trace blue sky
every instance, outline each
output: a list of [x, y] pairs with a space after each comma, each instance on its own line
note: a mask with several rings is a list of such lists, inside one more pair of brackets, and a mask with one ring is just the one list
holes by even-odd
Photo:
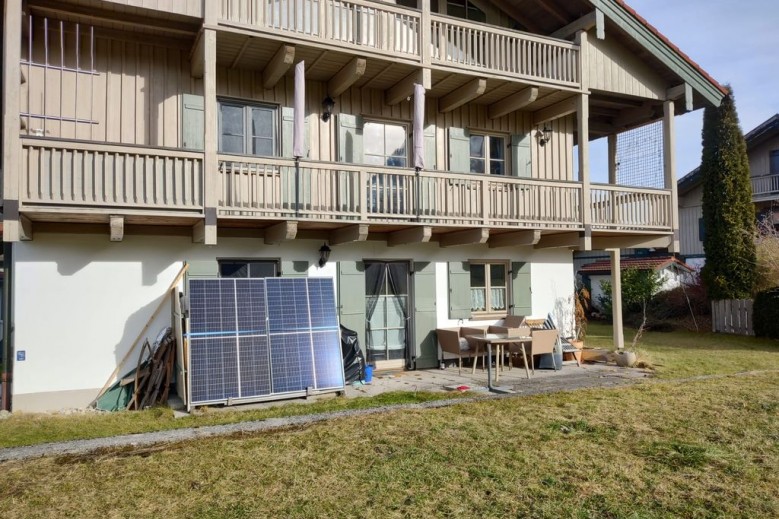
[[[628, 4], [689, 56], [721, 84], [729, 83], [733, 88], [742, 130], [746, 133], [779, 111], [779, 0], [626, 0]], [[701, 152], [702, 109], [694, 112], [677, 117], [677, 165], [679, 178], [699, 165]]]

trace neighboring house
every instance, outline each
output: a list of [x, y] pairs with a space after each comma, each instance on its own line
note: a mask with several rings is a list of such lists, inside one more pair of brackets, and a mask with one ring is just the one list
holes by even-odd
[[[631, 269], [642, 270], [651, 270], [656, 272], [660, 283], [658, 293], [680, 287], [685, 280], [689, 280], [689, 276], [693, 273], [693, 268], [672, 256], [665, 256], [629, 257], [622, 257], [620, 261], [621, 270]], [[578, 271], [583, 281], [590, 289], [592, 305], [600, 309], [600, 301], [603, 295], [602, 282], [611, 282], [611, 260], [600, 260], [582, 266]]]
[[[770, 218], [775, 225], [779, 225], [779, 114], [776, 114], [749, 132], [745, 136], [749, 161], [752, 187], [752, 198], [758, 218]], [[696, 168], [678, 181], [680, 237], [681, 253], [686, 262], [699, 269], [705, 261], [703, 242], [705, 234], [702, 209], [702, 198], [703, 190], [700, 169]]]
[[[126, 353], [186, 261], [192, 277], [318, 276], [334, 278], [340, 323], [357, 331], [367, 358], [381, 367], [432, 368], [440, 364], [435, 328], [476, 321], [485, 325], [507, 314], [542, 316], [571, 304], [573, 277], [572, 251], [637, 247], [673, 247], [677, 217], [673, 150], [675, 114], [721, 103], [723, 88], [620, 0], [400, 0], [396, 2], [267, 0], [115, 0], [65, 1], [7, 0], [4, 4], [3, 168], [6, 280], [11, 286], [3, 364], [13, 377], [12, 404], [16, 410], [38, 410], [87, 405]], [[590, 183], [588, 142], [656, 121], [663, 121], [666, 160], [664, 189]], [[171, 320], [167, 310], [149, 326], [149, 337]], [[237, 352], [226, 347], [224, 362], [234, 362]]]

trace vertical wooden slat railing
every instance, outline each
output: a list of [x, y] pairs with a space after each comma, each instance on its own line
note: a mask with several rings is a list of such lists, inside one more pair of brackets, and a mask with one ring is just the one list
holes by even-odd
[[669, 190], [643, 188], [597, 184], [592, 184], [591, 191], [591, 221], [594, 228], [621, 230], [653, 230], [670, 231], [672, 218], [671, 195]]
[[749, 299], [740, 299], [736, 300], [718, 300], [712, 301], [712, 331], [714, 332], [744, 335], [754, 335], [753, 322], [753, 300]]
[[23, 181], [22, 204], [57, 206], [118, 207], [192, 210], [202, 208], [203, 165], [202, 154], [176, 150], [46, 139], [22, 138]]
[[770, 175], [755, 176], [751, 178], [752, 188], [752, 193], [753, 197], [758, 197], [768, 195], [775, 195], [779, 196], [779, 174], [772, 174]]

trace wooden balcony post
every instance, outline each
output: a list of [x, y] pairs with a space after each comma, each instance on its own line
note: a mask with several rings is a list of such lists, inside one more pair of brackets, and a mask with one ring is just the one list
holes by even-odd
[[620, 349], [624, 348], [622, 313], [621, 276], [620, 249], [609, 249], [611, 262], [612, 286], [612, 307], [613, 329], [613, 339], [615, 348]]
[[664, 167], [665, 188], [671, 191], [669, 212], [670, 216], [669, 221], [673, 234], [672, 246], [668, 248], [670, 252], [680, 252], [679, 222], [678, 211], [678, 200], [676, 175], [675, 129], [674, 124], [675, 106], [673, 101], [664, 101], [663, 135]]
[[20, 74], [22, 14], [22, 0], [7, 0], [5, 6], [3, 48], [4, 55], [3, 66], [3, 143], [2, 166], [3, 176], [2, 195], [4, 200], [3, 211], [4, 226], [3, 233], [4, 241], [9, 242], [19, 241], [21, 236], [19, 207], [20, 191], [19, 186], [21, 173], [20, 106]]
[[[218, 149], [218, 108], [216, 96], [216, 31], [212, 29], [205, 29], [202, 37], [204, 41], [203, 49], [204, 53], [204, 75], [203, 79], [204, 87], [204, 160], [203, 164], [204, 182], [204, 195], [203, 199], [204, 211], [204, 225], [201, 237], [203, 242], [207, 245], [215, 245], [217, 238], [217, 214], [222, 180], [218, 170], [218, 161], [217, 157]], [[206, 23], [210, 22], [207, 12]]]
[[432, 30], [431, 17], [430, 0], [419, 0], [419, 5], [421, 12], [420, 25], [418, 29], [419, 33], [420, 53], [423, 66], [429, 66], [431, 62], [431, 44]]
[[577, 123], [579, 152], [578, 157], [578, 162], [580, 174], [580, 180], [582, 185], [581, 192], [582, 222], [584, 229], [584, 233], [581, 246], [582, 250], [591, 250], [592, 205], [590, 179], [589, 162], [589, 101], [588, 94], [583, 94], [578, 95], [577, 104]]
[[[608, 134], [608, 181], [610, 185], [617, 185], [618, 181], [617, 176], [617, 134]], [[610, 223], [615, 224], [617, 223], [617, 216], [616, 197], [614, 191], [609, 191], [609, 207], [611, 214], [611, 219]]]

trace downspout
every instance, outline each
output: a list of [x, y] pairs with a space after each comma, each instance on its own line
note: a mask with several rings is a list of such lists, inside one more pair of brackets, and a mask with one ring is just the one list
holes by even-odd
[[14, 354], [13, 333], [13, 327], [12, 323], [13, 313], [12, 305], [13, 297], [13, 272], [12, 243], [8, 242], [3, 242], [3, 254], [4, 275], [2, 297], [2, 312], [3, 328], [2, 332], [3, 342], [2, 355], [3, 367], [1, 383], [2, 387], [2, 410], [12, 411], [12, 406], [11, 398], [12, 392], [12, 381]]

